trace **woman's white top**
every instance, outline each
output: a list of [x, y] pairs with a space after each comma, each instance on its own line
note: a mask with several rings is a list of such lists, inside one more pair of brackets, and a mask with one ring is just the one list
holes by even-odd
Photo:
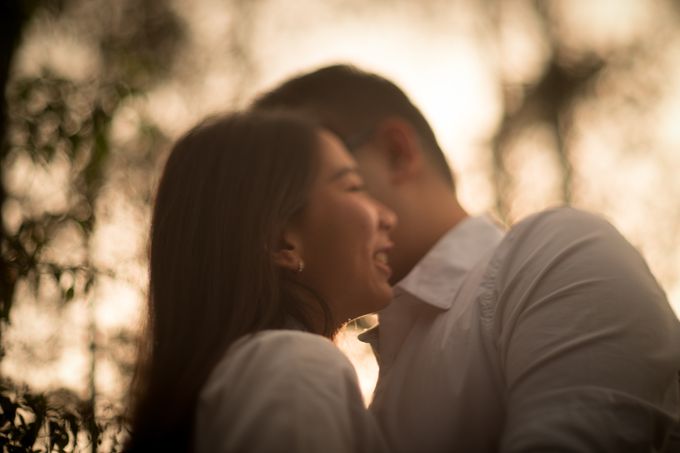
[[329, 340], [318, 335], [298, 331], [270, 330], [246, 337], [233, 344], [211, 373], [200, 393], [196, 407], [195, 446], [197, 452], [363, 452], [385, 451], [384, 442], [372, 415], [366, 409], [360, 392], [356, 372], [348, 358]]

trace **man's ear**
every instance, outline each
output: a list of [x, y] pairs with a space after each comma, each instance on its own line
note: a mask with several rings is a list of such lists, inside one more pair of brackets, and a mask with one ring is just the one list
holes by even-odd
[[412, 178], [420, 172], [423, 160], [422, 149], [418, 135], [413, 126], [407, 121], [398, 117], [390, 117], [385, 119], [378, 125], [375, 136], [378, 144], [385, 154], [390, 172], [390, 178], [392, 182], [397, 184], [403, 182]]
[[287, 227], [280, 237], [275, 249], [271, 253], [274, 264], [282, 268], [297, 272], [304, 265], [302, 257], [302, 243], [299, 234], [289, 227]]

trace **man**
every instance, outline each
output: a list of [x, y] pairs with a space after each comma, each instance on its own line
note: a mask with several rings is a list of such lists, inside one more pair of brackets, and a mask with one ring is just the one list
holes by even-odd
[[362, 336], [372, 344], [381, 370], [371, 407], [392, 449], [401, 452], [523, 452], [532, 451], [607, 452], [662, 451], [670, 446], [670, 430], [679, 417], [680, 326], [663, 293], [641, 257], [610, 224], [595, 216], [566, 207], [545, 211], [518, 223], [506, 235], [485, 217], [470, 217], [458, 202], [450, 170], [429, 124], [408, 98], [393, 82], [350, 66], [330, 66], [293, 78], [256, 100], [253, 108], [292, 109], [311, 115], [341, 138], [357, 159], [369, 192], [396, 212], [399, 222], [392, 236], [396, 245], [390, 258], [394, 273], [394, 301], [379, 314], [379, 326]]

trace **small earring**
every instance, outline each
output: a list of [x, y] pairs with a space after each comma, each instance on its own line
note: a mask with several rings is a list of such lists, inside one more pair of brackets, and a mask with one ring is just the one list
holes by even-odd
[[302, 272], [304, 269], [304, 263], [301, 259], [298, 264], [297, 273], [302, 273]]

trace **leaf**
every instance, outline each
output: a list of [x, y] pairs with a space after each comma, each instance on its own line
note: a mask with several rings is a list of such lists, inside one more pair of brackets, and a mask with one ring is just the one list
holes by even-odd
[[56, 445], [61, 452], [67, 446], [69, 441], [69, 437], [63, 426], [59, 423], [53, 420], [49, 421], [50, 437], [50, 450]]
[[87, 293], [88, 293], [94, 284], [95, 282], [95, 277], [94, 273], [90, 273], [87, 278], [87, 279], [84, 290], [86, 294]]
[[20, 413], [19, 412], [18, 417], [20, 421], [20, 426], [25, 428], [26, 426], [26, 422], [24, 416]]
[[52, 265], [51, 267], [51, 271], [56, 283], [58, 284], [61, 278], [62, 274], [62, 269], [55, 265]]
[[3, 412], [0, 421], [4, 427], [5, 422], [9, 422], [13, 427], [16, 414], [17, 405], [14, 403], [7, 397], [3, 395], [0, 395], [0, 406]]
[[70, 286], [66, 291], [64, 295], [64, 299], [66, 303], [67, 302], [71, 301], [74, 297], [75, 291], [74, 286]]
[[27, 425], [26, 431], [20, 440], [21, 445], [25, 448], [32, 447], [35, 443], [40, 427], [38, 423], [33, 422]]

